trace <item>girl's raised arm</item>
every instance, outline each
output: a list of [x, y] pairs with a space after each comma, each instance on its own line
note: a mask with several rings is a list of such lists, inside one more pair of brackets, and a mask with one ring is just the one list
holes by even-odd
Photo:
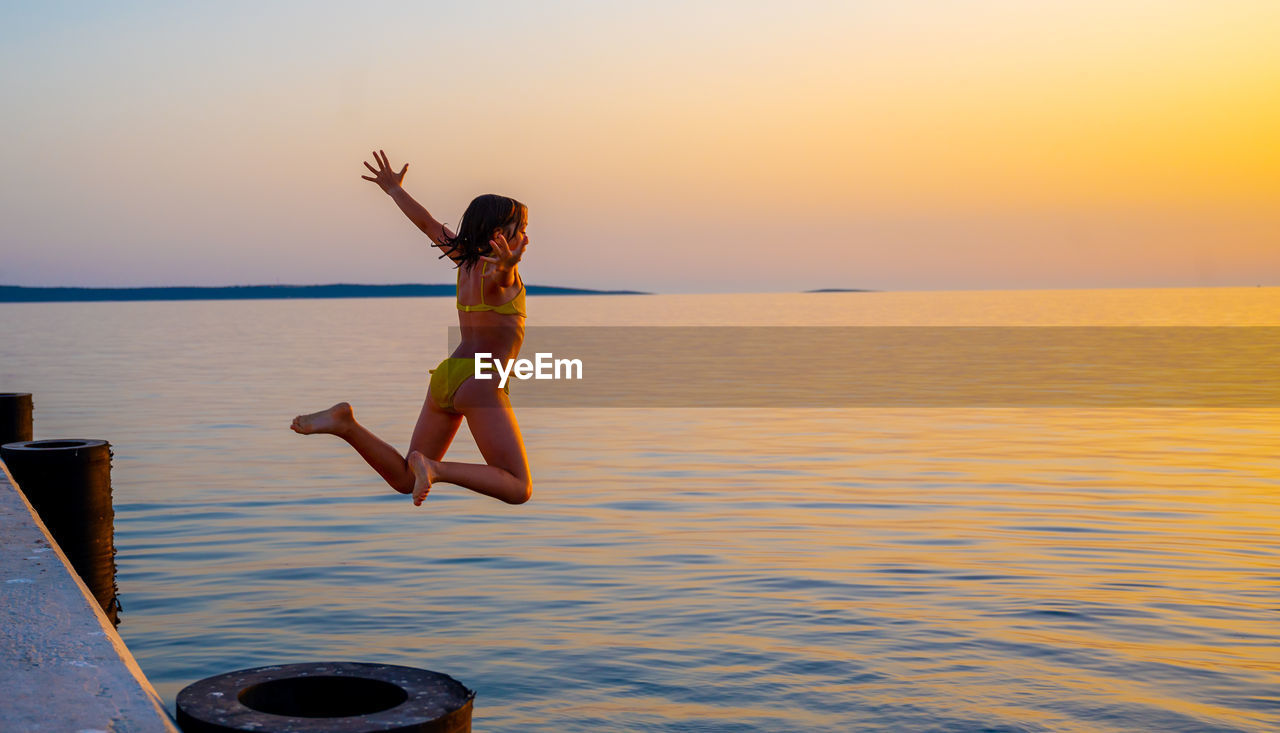
[[364, 164], [374, 175], [361, 177], [376, 184], [395, 201], [404, 214], [433, 241], [433, 246], [441, 247], [453, 260], [453, 254], [447, 244], [455, 235], [432, 216], [427, 209], [413, 199], [401, 186], [407, 171], [407, 162], [399, 173], [395, 173], [383, 151], [375, 151], [373, 155], [377, 168], [364, 161]]

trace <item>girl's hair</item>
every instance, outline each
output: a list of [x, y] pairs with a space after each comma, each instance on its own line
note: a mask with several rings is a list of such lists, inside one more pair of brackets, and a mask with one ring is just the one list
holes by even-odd
[[527, 223], [528, 213], [527, 207], [514, 199], [493, 194], [477, 196], [467, 207], [454, 238], [442, 242], [440, 246], [445, 253], [441, 257], [449, 256], [459, 265], [473, 266], [481, 256], [490, 256], [492, 248], [489, 243], [496, 228], [505, 230], [514, 223], [516, 232]]

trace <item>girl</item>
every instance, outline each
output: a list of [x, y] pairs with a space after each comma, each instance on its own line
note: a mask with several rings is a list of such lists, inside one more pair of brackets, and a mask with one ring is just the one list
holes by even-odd
[[[490, 194], [475, 198], [464, 213], [457, 235], [447, 229], [401, 187], [409, 164], [396, 174], [383, 151], [373, 153], [377, 167], [364, 163], [373, 176], [361, 176], [379, 186], [458, 268], [457, 305], [462, 342], [435, 370], [412, 437], [408, 459], [356, 421], [350, 404], [342, 402], [326, 410], [295, 418], [290, 428], [301, 434], [330, 433], [347, 441], [394, 490], [412, 495], [414, 505], [420, 505], [435, 482], [452, 483], [512, 504], [524, 503], [531, 497], [532, 485], [525, 449], [509, 399], [496, 380], [474, 380], [474, 354], [484, 351], [507, 363], [518, 355], [524, 337], [525, 289], [517, 267], [528, 245], [526, 207], [516, 200]], [[442, 461], [464, 417], [487, 465]]]

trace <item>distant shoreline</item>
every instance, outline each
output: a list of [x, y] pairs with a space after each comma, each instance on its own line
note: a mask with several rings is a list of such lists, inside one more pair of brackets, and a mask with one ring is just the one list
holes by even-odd
[[[384, 285], [331, 284], [327, 285], [262, 285], [219, 287], [173, 287], [99, 288], [0, 286], [0, 302], [69, 302], [199, 300], [246, 300], [322, 298], [421, 297], [452, 296], [456, 293], [455, 285], [437, 284], [406, 284]], [[609, 291], [536, 285], [527, 285], [527, 292], [532, 295], [649, 295], [640, 291]]]

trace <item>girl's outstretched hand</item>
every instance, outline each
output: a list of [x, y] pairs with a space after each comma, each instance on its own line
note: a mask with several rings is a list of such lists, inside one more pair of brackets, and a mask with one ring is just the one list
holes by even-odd
[[373, 173], [374, 177], [362, 176], [362, 179], [371, 181], [377, 184], [385, 193], [390, 194], [396, 189], [400, 188], [407, 171], [408, 164], [407, 162], [398, 174], [394, 172], [390, 165], [385, 152], [380, 150], [372, 154], [378, 166], [376, 169], [367, 162], [363, 162], [365, 166]]
[[503, 233], [499, 232], [490, 242], [494, 256], [483, 256], [479, 259], [495, 264], [495, 268], [487, 273], [484, 277], [491, 277], [504, 272], [509, 272], [515, 268], [516, 264], [520, 261], [527, 246], [528, 240], [521, 241], [514, 246], [509, 245]]

